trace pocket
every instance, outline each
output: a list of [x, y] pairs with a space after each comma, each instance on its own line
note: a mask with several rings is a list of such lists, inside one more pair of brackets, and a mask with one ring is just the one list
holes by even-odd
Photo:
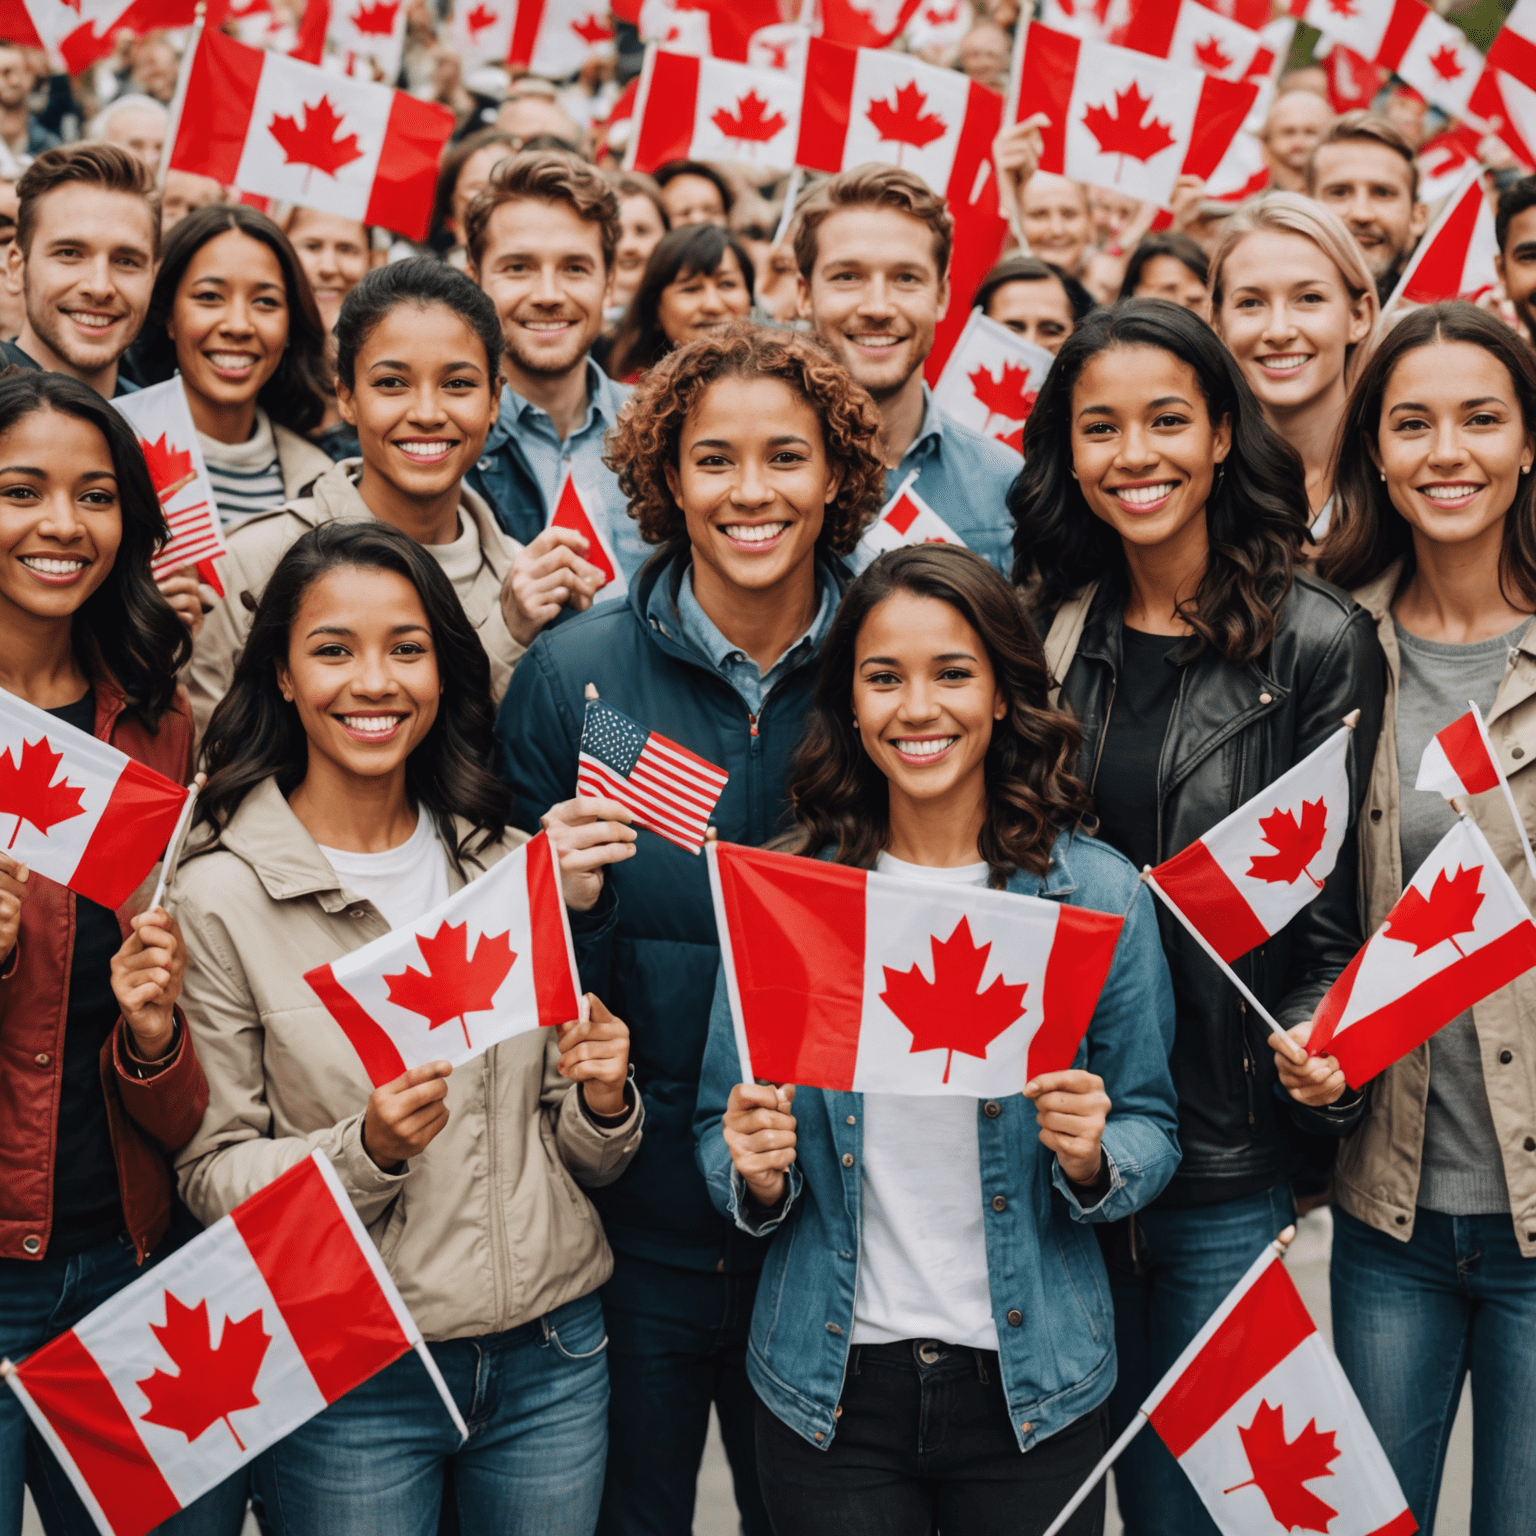
[[594, 1292], [589, 1296], [568, 1304], [544, 1316], [541, 1321], [545, 1341], [564, 1358], [573, 1362], [589, 1360], [606, 1351], [608, 1341], [600, 1301]]

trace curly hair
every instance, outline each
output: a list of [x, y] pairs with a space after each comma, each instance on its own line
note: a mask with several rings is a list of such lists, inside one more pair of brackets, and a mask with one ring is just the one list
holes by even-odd
[[667, 484], [666, 469], [679, 463], [681, 436], [686, 418], [707, 387], [727, 378], [777, 378], [816, 413], [821, 424], [828, 461], [843, 474], [837, 497], [828, 508], [817, 546], [838, 555], [850, 553], [885, 499], [885, 471], [875, 449], [879, 420], [871, 397], [819, 343], [802, 336], [739, 322], [672, 352], [643, 376], [630, 395], [611, 439], [605, 462], [615, 473], [644, 540], [657, 545], [686, 538], [686, 521]]
[[787, 851], [812, 854], [831, 847], [835, 862], [870, 869], [889, 839], [889, 784], [866, 752], [850, 715], [860, 630], [873, 609], [901, 591], [950, 604], [980, 636], [1008, 711], [994, 727], [984, 762], [988, 812], [977, 845], [999, 888], [1019, 868], [1044, 875], [1057, 831], [1092, 821], [1090, 796], [1075, 772], [1082, 730], [1073, 716], [1048, 704], [1050, 678], [1041, 641], [1018, 592], [989, 563], [971, 551], [940, 544], [921, 544], [890, 551], [876, 559], [849, 587], [823, 645], [812, 708], [790, 769], [788, 795], [794, 826], [775, 844]]

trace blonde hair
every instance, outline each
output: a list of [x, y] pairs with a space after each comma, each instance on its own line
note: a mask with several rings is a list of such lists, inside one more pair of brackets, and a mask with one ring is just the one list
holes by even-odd
[[1220, 334], [1225, 262], [1239, 243], [1249, 235], [1263, 230], [1297, 235], [1310, 241], [1335, 265], [1353, 306], [1366, 299], [1371, 326], [1362, 342], [1346, 346], [1344, 376], [1346, 387], [1351, 385], [1373, 348], [1380, 312], [1376, 287], [1356, 242], [1337, 215], [1307, 197], [1295, 193], [1277, 192], [1244, 204], [1226, 221], [1211, 263], [1212, 324]]

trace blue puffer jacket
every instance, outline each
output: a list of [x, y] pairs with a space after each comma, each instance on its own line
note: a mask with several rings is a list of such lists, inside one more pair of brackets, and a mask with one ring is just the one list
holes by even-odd
[[[1007, 889], [1127, 916], [1107, 982], [1074, 1065], [1100, 1074], [1113, 1106], [1101, 1143], [1110, 1169], [1110, 1187], [1098, 1203], [1086, 1209], [1038, 1136], [1035, 1109], [1022, 1095], [976, 1104], [989, 1281], [1004, 1387], [1014, 1432], [1023, 1451], [1106, 1400], [1117, 1377], [1112, 1302], [1100, 1249], [1087, 1225], [1121, 1219], [1156, 1199], [1178, 1166], [1176, 1103], [1168, 1062], [1174, 1031], [1173, 995], [1150, 896], [1123, 855], [1091, 837], [1059, 835], [1046, 877], [1019, 873]], [[695, 1122], [699, 1163], [716, 1206], [744, 1232], [771, 1239], [752, 1321], [747, 1370], [758, 1395], [783, 1422], [823, 1449], [833, 1441], [852, 1331], [861, 1242], [863, 1094], [801, 1088], [796, 1094], [797, 1154], [785, 1203], [769, 1212], [755, 1206], [730, 1161], [720, 1125], [731, 1088], [740, 1079], [737, 1048], [722, 974], [717, 986]]]
[[[592, 1194], [613, 1248], [641, 1257], [696, 1270], [748, 1271], [760, 1267], [763, 1247], [715, 1210], [694, 1160], [691, 1125], [720, 955], [705, 860], [641, 829], [636, 857], [610, 868], [602, 899], [591, 914], [571, 914], [585, 985], [629, 1025], [635, 1077], [647, 1104], [647, 1126], [641, 1152], [617, 1181]], [[586, 683], [593, 683], [605, 701], [728, 771], [730, 778], [712, 819], [722, 839], [756, 846], [771, 838], [781, 817], [788, 764], [808, 712], [816, 668], [810, 658], [778, 681], [755, 721], [732, 686], [679, 634], [649, 622], [646, 603], [659, 580], [679, 585], [689, 557], [686, 547], [651, 561], [631, 588], [629, 601], [599, 606], [544, 632], [520, 661], [497, 717], [500, 771], [515, 793], [514, 821], [530, 831], [550, 805], [574, 796]]]

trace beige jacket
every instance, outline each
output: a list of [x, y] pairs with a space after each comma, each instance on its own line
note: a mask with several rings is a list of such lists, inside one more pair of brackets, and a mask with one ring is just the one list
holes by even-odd
[[[640, 1102], [618, 1128], [602, 1129], [585, 1113], [573, 1085], [557, 1074], [554, 1030], [523, 1033], [455, 1069], [448, 1082], [449, 1123], [423, 1154], [397, 1173], [382, 1172], [361, 1144], [361, 1126], [372, 1085], [347, 1037], [303, 978], [307, 970], [334, 961], [389, 929], [378, 908], [348, 892], [270, 778], [249, 793], [215, 849], [185, 861], [177, 878], [177, 909], [189, 956], [182, 1002], [210, 1091], [201, 1127], [176, 1159], [181, 1193], [199, 1220], [210, 1224], [318, 1147], [328, 1155], [419, 1326], [429, 1340], [481, 1336], [519, 1325], [592, 1291], [609, 1277], [613, 1262], [601, 1225], [580, 1185], [597, 1186], [617, 1178], [639, 1149], [643, 1112]], [[527, 839], [511, 830], [499, 845], [468, 865], [475, 875]], [[450, 864], [450, 885], [465, 884]]]
[[[1335, 1173], [1336, 1198], [1348, 1213], [1405, 1243], [1412, 1236], [1420, 1178], [1431, 1050], [1425, 1043], [1372, 1081], [1369, 1114], [1341, 1146]], [[1473, 1008], [1489, 1104], [1501, 1151], [1515, 1233], [1523, 1255], [1536, 1258], [1536, 973], [1526, 973]], [[1383, 725], [1360, 825], [1361, 868], [1368, 930], [1375, 932], [1404, 888], [1399, 832], [1400, 793], [1395, 726], [1400, 659], [1390, 607], [1397, 590], [1401, 567], [1351, 594], [1375, 617], [1389, 669]], [[1536, 637], [1528, 632], [1506, 671], [1488, 722], [1489, 733], [1526, 826], [1536, 822]], [[1496, 789], [1469, 799], [1468, 809], [1528, 905], [1536, 907], [1536, 891], [1503, 795]]]
[[[246, 592], [257, 600], [286, 551], [309, 529], [331, 521], [370, 520], [373, 516], [353, 482], [358, 460], [330, 464], [307, 495], [243, 523], [228, 536], [229, 554], [222, 563], [221, 577], [226, 594], [207, 614], [185, 677], [200, 738], [216, 705], [227, 691], [253, 617], [242, 598]], [[490, 659], [493, 698], [499, 700], [524, 649], [508, 632], [500, 605], [501, 588], [520, 546], [501, 530], [486, 502], [466, 487], [462, 492], [462, 511], [478, 529], [483, 560], [464, 608]]]
[[272, 426], [284, 488], [284, 500], [293, 500], [303, 495], [312, 483], [331, 468], [334, 461], [320, 447], [297, 433], [273, 421]]

